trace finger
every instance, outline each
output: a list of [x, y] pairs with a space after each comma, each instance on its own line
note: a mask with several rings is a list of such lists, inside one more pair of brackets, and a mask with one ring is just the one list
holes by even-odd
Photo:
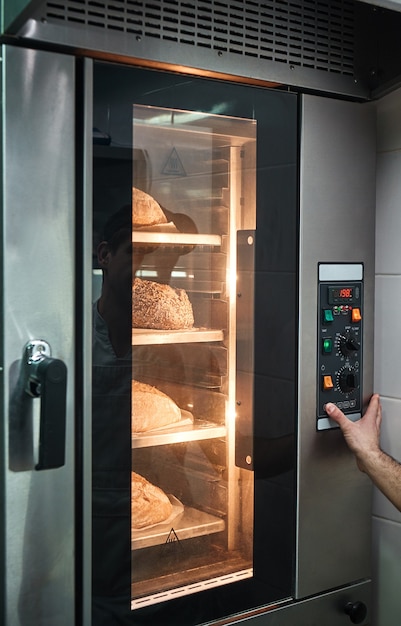
[[372, 419], [379, 425], [381, 421], [381, 408], [380, 397], [378, 394], [374, 394], [371, 398], [365, 414], [368, 419]]
[[378, 425], [380, 425], [382, 420], [382, 408], [380, 403], [377, 415], [377, 421]]
[[329, 417], [335, 421], [341, 426], [341, 424], [345, 424], [348, 421], [344, 414], [335, 404], [331, 403], [327, 403], [324, 408]]
[[379, 395], [377, 397], [378, 399], [376, 417], [376, 424], [378, 428], [379, 430], [381, 425], [382, 419], [382, 408]]

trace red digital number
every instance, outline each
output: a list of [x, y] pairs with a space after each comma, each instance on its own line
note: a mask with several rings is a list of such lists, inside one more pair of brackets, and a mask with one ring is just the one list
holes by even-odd
[[340, 297], [343, 298], [350, 298], [351, 296], [351, 289], [349, 288], [342, 288], [340, 291]]

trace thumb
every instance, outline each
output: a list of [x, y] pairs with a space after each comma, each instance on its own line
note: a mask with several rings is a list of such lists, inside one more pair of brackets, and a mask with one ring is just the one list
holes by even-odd
[[329, 417], [335, 421], [341, 426], [341, 424], [343, 424], [348, 421], [347, 419], [341, 410], [333, 403], [327, 403], [324, 408]]

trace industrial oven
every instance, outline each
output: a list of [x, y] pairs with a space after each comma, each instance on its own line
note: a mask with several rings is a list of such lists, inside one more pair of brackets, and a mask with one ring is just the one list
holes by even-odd
[[[121, 60], [80, 57], [60, 51], [3, 45], [3, 333], [2, 337], [3, 501], [3, 622], [9, 626], [66, 626], [251, 624], [255, 626], [371, 624], [370, 482], [357, 468], [340, 432], [324, 413], [325, 402], [335, 401], [353, 421], [360, 418], [372, 390], [373, 328], [375, 119], [372, 105], [301, 93], [275, 85], [253, 84]], [[148, 217], [149, 205], [158, 217]]]

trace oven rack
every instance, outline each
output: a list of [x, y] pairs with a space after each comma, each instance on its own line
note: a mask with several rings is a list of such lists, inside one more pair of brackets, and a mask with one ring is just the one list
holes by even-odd
[[224, 332], [220, 329], [212, 329], [198, 328], [174, 330], [161, 330], [134, 328], [132, 331], [132, 346], [183, 343], [216, 342], [223, 341], [224, 337]]
[[222, 239], [221, 235], [197, 233], [187, 233], [157, 232], [133, 231], [132, 238], [133, 244], [161, 245], [166, 246], [187, 246], [199, 245], [215, 247], [220, 247], [222, 243]]
[[212, 534], [225, 530], [225, 522], [221, 518], [191, 507], [184, 507], [184, 511], [175, 519], [173, 523], [160, 523], [148, 529], [139, 530], [134, 533], [131, 539], [131, 549], [134, 550], [165, 544], [172, 540], [183, 540]]
[[183, 426], [179, 424], [175, 426], [151, 432], [132, 434], [132, 449], [180, 443], [194, 441], [202, 441], [208, 439], [213, 439], [226, 436], [226, 429], [225, 425], [219, 425], [208, 420], [195, 420], [191, 423], [187, 424]]

